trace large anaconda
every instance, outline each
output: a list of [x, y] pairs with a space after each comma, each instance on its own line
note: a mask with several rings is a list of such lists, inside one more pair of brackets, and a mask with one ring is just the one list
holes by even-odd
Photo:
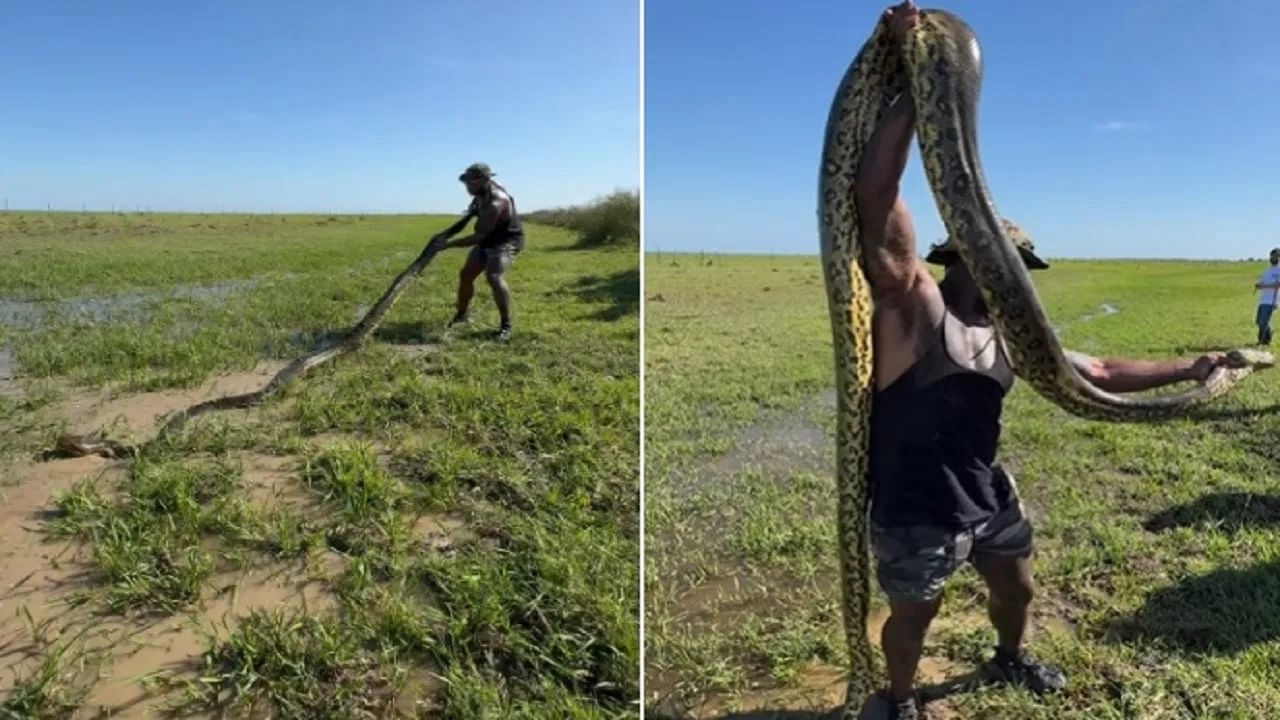
[[1123, 396], [1105, 392], [1083, 379], [1066, 357], [1017, 250], [1004, 231], [986, 185], [977, 151], [976, 114], [982, 67], [977, 39], [971, 28], [953, 13], [922, 9], [919, 22], [900, 44], [894, 41], [883, 17], [850, 65], [838, 87], [827, 119], [819, 182], [820, 247], [832, 327], [837, 396], [837, 516], [845, 630], [850, 669], [844, 717], [856, 717], [862, 700], [873, 690], [875, 663], [865, 627], [870, 597], [867, 537], [869, 424], [873, 386], [872, 299], [863, 268], [854, 185], [865, 145], [890, 100], [909, 89], [915, 105], [918, 143], [930, 187], [949, 235], [956, 239], [960, 257], [971, 272], [1009, 349], [1016, 373], [1043, 396], [1073, 414], [1092, 419], [1115, 421], [1152, 421], [1182, 416], [1195, 407], [1224, 393], [1257, 368], [1273, 365], [1271, 354], [1249, 349], [1231, 351], [1229, 364], [1216, 368], [1205, 383], [1184, 392], [1162, 396]]
[[100, 435], [63, 435], [56, 439], [54, 446], [43, 454], [45, 458], [96, 455], [115, 458], [137, 455], [143, 447], [159, 443], [198, 416], [221, 410], [245, 408], [260, 404], [303, 374], [337, 357], [358, 349], [380, 324], [412, 279], [422, 272], [443, 248], [443, 242], [462, 229], [476, 213], [471, 210], [451, 226], [433, 236], [419, 256], [396, 277], [381, 297], [357, 324], [343, 336], [315, 351], [299, 357], [277, 373], [263, 388], [252, 392], [215, 398], [195, 404], [170, 416], [154, 437], [139, 445], [128, 445]]

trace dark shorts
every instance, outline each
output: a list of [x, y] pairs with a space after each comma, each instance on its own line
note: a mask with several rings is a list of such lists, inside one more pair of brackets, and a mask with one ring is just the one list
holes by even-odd
[[937, 598], [946, 580], [966, 562], [979, 561], [986, 557], [1021, 557], [1029, 555], [1033, 548], [1033, 531], [1014, 490], [1014, 498], [1010, 505], [989, 520], [972, 528], [963, 530], [927, 525], [892, 527], [872, 526], [870, 536], [871, 547], [877, 562], [876, 569], [879, 585], [892, 602], [927, 602]]
[[501, 275], [510, 267], [520, 250], [514, 243], [504, 243], [491, 248], [483, 248], [478, 245], [472, 247], [467, 259], [467, 265], [483, 267], [486, 274], [491, 275]]

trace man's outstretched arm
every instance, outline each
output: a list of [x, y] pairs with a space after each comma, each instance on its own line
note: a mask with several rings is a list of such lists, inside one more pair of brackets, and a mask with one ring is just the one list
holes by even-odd
[[1075, 352], [1067, 351], [1068, 358], [1084, 378], [1097, 387], [1107, 392], [1124, 393], [1151, 389], [1183, 381], [1203, 382], [1215, 367], [1226, 362], [1224, 353], [1209, 353], [1196, 357], [1167, 360], [1140, 360], [1114, 357], [1098, 358]]

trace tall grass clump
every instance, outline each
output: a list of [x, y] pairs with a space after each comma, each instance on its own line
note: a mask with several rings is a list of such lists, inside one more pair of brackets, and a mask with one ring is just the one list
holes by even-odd
[[525, 218], [530, 221], [570, 229], [578, 234], [580, 247], [639, 244], [640, 206], [639, 194], [634, 191], [618, 190], [587, 204], [543, 210], [525, 214]]

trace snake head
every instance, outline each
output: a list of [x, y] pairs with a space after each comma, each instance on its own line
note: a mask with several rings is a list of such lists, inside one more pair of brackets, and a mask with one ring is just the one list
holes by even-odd
[[1269, 352], [1248, 348], [1242, 348], [1229, 351], [1226, 355], [1227, 360], [1235, 367], [1251, 366], [1257, 368], [1269, 368], [1274, 366], [1275, 360], [1273, 355]]

